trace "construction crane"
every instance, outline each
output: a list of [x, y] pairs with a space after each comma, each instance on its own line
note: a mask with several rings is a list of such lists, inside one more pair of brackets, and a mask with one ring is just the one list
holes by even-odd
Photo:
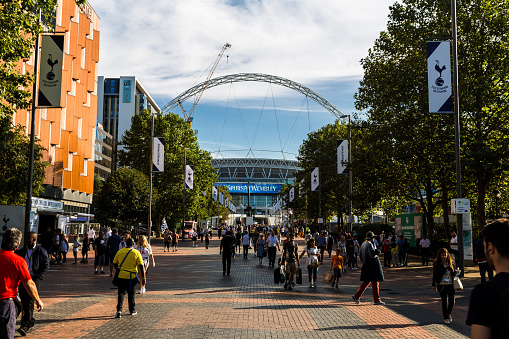
[[203, 84], [203, 86], [195, 98], [192, 108], [187, 113], [185, 110], [180, 99], [178, 102], [183, 114], [186, 121], [191, 127], [192, 117], [194, 111], [204, 92], [207, 87], [209, 82], [223, 55], [226, 49], [231, 47], [230, 43], [225, 43], [223, 47], [215, 61], [207, 78]]

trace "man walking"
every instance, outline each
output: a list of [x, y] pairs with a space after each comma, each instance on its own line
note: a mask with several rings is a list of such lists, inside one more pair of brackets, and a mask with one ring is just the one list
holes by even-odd
[[482, 232], [484, 239], [484, 247], [486, 259], [489, 265], [496, 271], [496, 275], [489, 282], [475, 286], [471, 294], [466, 324], [471, 326], [471, 339], [498, 338], [509, 338], [508, 307], [507, 303], [509, 296], [509, 246], [507, 242], [509, 238], [509, 219], [499, 219], [494, 222], [485, 226]]
[[272, 230], [270, 235], [267, 239], [268, 254], [269, 260], [269, 267], [274, 267], [276, 258], [277, 252], [280, 248], [278, 239], [273, 230]]
[[284, 243], [282, 255], [281, 260], [284, 260], [286, 279], [284, 286], [285, 289], [292, 290], [293, 281], [295, 276], [297, 272], [297, 263], [300, 267], [300, 262], [298, 252], [298, 245], [294, 241], [295, 236], [292, 232], [288, 236], [288, 240]]
[[324, 233], [321, 233], [316, 240], [316, 243], [320, 253], [320, 262], [323, 263], [324, 252], [326, 247], [327, 238], [324, 235]]
[[367, 287], [372, 284], [374, 305], [384, 305], [385, 303], [380, 299], [379, 290], [379, 282], [384, 280], [383, 272], [379, 258], [380, 251], [374, 247], [373, 240], [375, 236], [373, 232], [369, 231], [366, 235], [366, 239], [361, 246], [360, 251], [360, 259], [363, 264], [360, 279], [362, 283], [355, 295], [352, 296], [353, 300], [358, 304], [360, 304], [360, 299]]
[[232, 236], [231, 235], [231, 231], [228, 230], [221, 240], [220, 245], [220, 254], [222, 254], [223, 271], [223, 275], [228, 274], [226, 275], [230, 275], [232, 252], [232, 251], [234, 240]]
[[124, 298], [127, 292], [128, 298], [128, 306], [131, 315], [136, 315], [137, 313], [135, 309], [135, 297], [136, 285], [139, 283], [145, 284], [146, 280], [145, 271], [142, 258], [140, 252], [133, 248], [134, 241], [131, 237], [126, 240], [126, 247], [118, 251], [113, 261], [116, 270], [120, 269], [118, 277], [118, 291], [117, 312], [115, 318], [120, 318], [122, 314]]
[[38, 311], [42, 311], [43, 304], [39, 297], [37, 288], [31, 277], [27, 264], [24, 259], [14, 253], [21, 241], [22, 236], [20, 230], [12, 228], [6, 230], [2, 237], [0, 249], [0, 338], [13, 339], [15, 334], [16, 316], [16, 308], [14, 302], [20, 281], [30, 297], [34, 299], [35, 305]]
[[90, 244], [92, 245], [92, 249], [95, 249], [94, 244], [95, 236], [95, 232], [93, 228], [94, 227], [90, 227], [89, 232], [88, 230], [89, 246]]
[[430, 247], [431, 243], [429, 239], [428, 240], [426, 235], [424, 235], [420, 242], [419, 242], [422, 260], [422, 264], [424, 267], [424, 265], [428, 266], [429, 265], [429, 261]]
[[[29, 232], [25, 240], [25, 246], [21, 249], [15, 251], [16, 254], [25, 259], [32, 279], [37, 289], [39, 290], [40, 282], [48, 271], [50, 267], [49, 257], [47, 251], [37, 244], [37, 232]], [[35, 300], [31, 297], [29, 293], [25, 288], [23, 284], [20, 284], [18, 290], [24, 312], [20, 324], [18, 331], [23, 337], [31, 330], [35, 323], [33, 316]]]
[[242, 238], [243, 244], [243, 258], [246, 259], [248, 258], [248, 253], [250, 242], [250, 237], [247, 231], [244, 231], [244, 234]]
[[107, 246], [109, 259], [110, 273], [110, 277], [113, 276], [113, 266], [114, 268], [113, 261], [114, 259], [116, 254], [120, 248], [120, 244], [122, 240], [120, 236], [118, 235], [118, 231], [117, 227], [112, 229], [112, 234], [107, 240]]

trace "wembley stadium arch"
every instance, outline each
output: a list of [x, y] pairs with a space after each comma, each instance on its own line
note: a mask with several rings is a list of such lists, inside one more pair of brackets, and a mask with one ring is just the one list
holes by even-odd
[[[229, 225], [234, 225], [240, 221], [246, 222], [247, 209], [248, 205], [252, 208], [251, 213], [255, 224], [269, 225], [284, 224], [288, 221], [288, 216], [280, 213], [275, 214], [272, 206], [277, 201], [279, 192], [284, 184], [294, 184], [295, 173], [299, 170], [299, 161], [292, 160], [249, 158], [223, 158], [212, 160], [213, 167], [217, 170], [219, 179], [216, 186], [226, 186], [229, 190], [238, 212], [225, 222]], [[299, 83], [282, 77], [258, 73], [240, 73], [215, 78], [192, 87], [182, 93], [163, 107], [162, 112], [168, 113], [181, 106], [183, 102], [207, 89], [236, 82], [263, 82], [289, 88], [302, 94], [318, 103], [338, 119], [344, 114], [331, 103], [313, 90]], [[213, 226], [217, 224], [219, 217], [215, 217], [212, 221]]]

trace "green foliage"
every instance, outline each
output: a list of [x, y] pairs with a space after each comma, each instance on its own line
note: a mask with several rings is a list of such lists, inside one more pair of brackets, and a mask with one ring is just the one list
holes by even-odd
[[120, 168], [109, 176], [99, 191], [95, 193], [94, 201], [95, 213], [95, 220], [104, 225], [110, 226], [114, 225], [118, 226], [121, 225], [125, 227], [137, 225], [139, 223], [147, 223], [148, 217], [149, 199], [149, 180], [147, 175], [135, 169], [129, 168]]

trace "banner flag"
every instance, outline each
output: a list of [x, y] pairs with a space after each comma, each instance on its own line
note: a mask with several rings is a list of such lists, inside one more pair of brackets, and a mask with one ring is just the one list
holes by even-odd
[[318, 191], [319, 189], [319, 167], [314, 167], [313, 169], [312, 167], [311, 178], [311, 191]]
[[214, 186], [212, 186], [212, 197], [213, 201], [217, 201], [217, 188]]
[[37, 100], [37, 107], [61, 107], [62, 75], [63, 61], [64, 35], [41, 35], [41, 55], [39, 63], [39, 86]]
[[152, 172], [155, 173], [159, 173], [164, 172], [164, 138], [162, 137], [154, 137], [153, 140], [153, 161]]
[[221, 192], [219, 192], [219, 202], [222, 206], [223, 204], [223, 193]]
[[294, 193], [295, 189], [295, 187], [292, 187], [289, 192], [289, 202], [293, 202], [295, 197]]
[[451, 68], [450, 45], [449, 41], [428, 41], [427, 46], [428, 85], [429, 109], [429, 113], [453, 113], [453, 96], [452, 91]]
[[337, 174], [345, 174], [349, 173], [346, 170], [348, 163], [348, 150], [349, 152], [348, 144], [348, 140], [337, 140]]
[[161, 229], [161, 233], [162, 233], [166, 232], [164, 231], [168, 229], [167, 224], [165, 218], [166, 217], [163, 217], [162, 222]]
[[228, 209], [229, 209], [229, 200], [226, 196], [224, 203], [224, 207]]
[[299, 197], [303, 197], [304, 195], [304, 183], [305, 185], [304, 179], [302, 179], [299, 184]]
[[186, 165], [186, 175], [185, 179], [186, 189], [193, 189], [193, 185], [194, 175], [193, 167], [190, 165]]

